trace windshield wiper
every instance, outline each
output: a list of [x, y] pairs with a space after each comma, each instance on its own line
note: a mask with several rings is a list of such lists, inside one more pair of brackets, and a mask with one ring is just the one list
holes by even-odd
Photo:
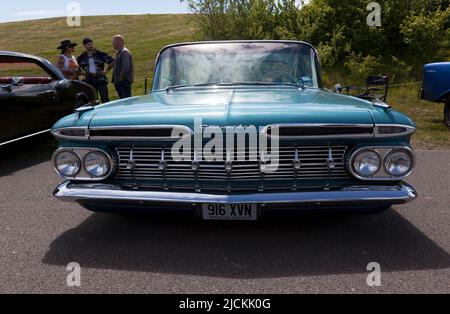
[[166, 87], [165, 90], [167, 92], [169, 92], [176, 89], [182, 88], [189, 87], [188, 85], [174, 85], [172, 86]]
[[300, 88], [304, 90], [306, 89], [306, 86], [304, 84], [298, 83], [280, 83], [282, 84], [277, 84], [275, 85], [291, 86]]
[[166, 93], [180, 88], [197, 87], [204, 87], [217, 86], [221, 87], [232, 86], [240, 86], [238, 85], [245, 86], [290, 86], [305, 89], [306, 87], [305, 85], [298, 83], [286, 83], [264, 82], [260, 82], [257, 81], [253, 82], [241, 82], [219, 83], [203, 83], [192, 85], [176, 85], [170, 86], [165, 89]]
[[253, 82], [241, 82], [221, 83], [205, 83], [193, 85], [196, 87], [215, 86], [240, 86], [238, 85], [247, 86], [291, 86], [300, 88], [305, 89], [305, 85], [297, 83], [284, 83], [266, 82], [262, 82], [257, 81]]

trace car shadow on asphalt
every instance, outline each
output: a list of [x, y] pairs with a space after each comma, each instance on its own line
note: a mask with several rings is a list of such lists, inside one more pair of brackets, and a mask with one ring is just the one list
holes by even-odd
[[56, 140], [49, 134], [44, 134], [38, 136], [0, 147], [0, 177], [10, 175], [16, 172], [50, 160], [57, 146]]
[[450, 255], [395, 211], [391, 211], [375, 216], [317, 216], [283, 217], [256, 223], [206, 223], [192, 218], [159, 216], [121, 216], [94, 214], [77, 227], [62, 234], [52, 243], [43, 260], [44, 264], [65, 266], [72, 262], [78, 262], [82, 267], [160, 273], [245, 279], [366, 273], [367, 263], [378, 262], [384, 272], [441, 269], [450, 268]]

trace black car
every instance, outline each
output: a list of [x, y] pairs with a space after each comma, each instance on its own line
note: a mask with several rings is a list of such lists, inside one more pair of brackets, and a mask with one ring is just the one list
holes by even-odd
[[48, 131], [56, 121], [80, 107], [89, 104], [97, 104], [97, 95], [95, 89], [89, 85], [79, 81], [67, 80], [59, 69], [46, 59], [21, 53], [0, 51], [0, 146], [17, 141], [24, 138], [43, 133]]

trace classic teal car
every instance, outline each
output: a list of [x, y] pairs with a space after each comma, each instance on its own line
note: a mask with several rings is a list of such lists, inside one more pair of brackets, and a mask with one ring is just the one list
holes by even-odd
[[374, 213], [414, 200], [418, 193], [404, 181], [415, 168], [415, 159], [410, 140], [416, 129], [413, 120], [384, 103], [336, 94], [323, 88], [317, 51], [308, 43], [293, 41], [225, 41], [176, 44], [163, 48], [157, 59], [152, 92], [147, 95], [113, 102], [96, 107], [86, 106], [56, 123], [52, 132], [61, 145], [52, 158], [55, 170], [65, 181], [53, 192], [57, 199], [79, 203], [91, 211], [110, 212], [141, 210], [185, 210], [199, 215], [206, 220], [256, 220], [266, 213], [288, 210], [301, 211], [344, 211]]

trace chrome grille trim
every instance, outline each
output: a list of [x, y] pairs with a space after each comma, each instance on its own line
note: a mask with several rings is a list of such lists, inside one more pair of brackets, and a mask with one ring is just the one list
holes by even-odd
[[[188, 185], [186, 181], [191, 181], [192, 189], [197, 189], [199, 183], [211, 182], [222, 184], [226, 190], [230, 186], [244, 182], [250, 182], [260, 185], [270, 182], [275, 183], [279, 180], [285, 180], [295, 182], [294, 187], [301, 184], [301, 181], [316, 180], [323, 180], [327, 182], [336, 179], [346, 179], [350, 178], [346, 168], [345, 156], [347, 151], [347, 146], [291, 146], [280, 148], [279, 167], [275, 173], [262, 173], [260, 161], [234, 161], [231, 172], [227, 172], [226, 161], [226, 155], [223, 161], [216, 162], [198, 161], [198, 170], [193, 170], [193, 163], [189, 161], [183, 162], [174, 162], [169, 150], [165, 148], [164, 161], [164, 169], [161, 168], [162, 148], [150, 147], [120, 147], [116, 148], [118, 159], [118, 170], [115, 178], [122, 180], [135, 180], [137, 184], [153, 180], [162, 180], [172, 188], [184, 189]], [[295, 163], [298, 158], [301, 166], [296, 170]], [[330, 167], [330, 149], [334, 167]], [[130, 155], [135, 168], [130, 169]], [[208, 190], [208, 186], [202, 189]]]

